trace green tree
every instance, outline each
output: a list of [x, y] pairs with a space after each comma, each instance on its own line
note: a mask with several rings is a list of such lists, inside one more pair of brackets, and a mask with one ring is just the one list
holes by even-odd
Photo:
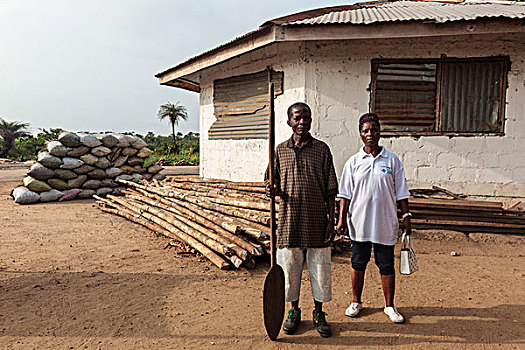
[[29, 123], [17, 122], [19, 121], [9, 122], [1, 118], [0, 119], [0, 136], [3, 140], [2, 146], [0, 150], [0, 157], [6, 157], [8, 152], [14, 147], [16, 140], [23, 137], [27, 137], [31, 135], [27, 129], [29, 127]]
[[181, 119], [187, 120], [188, 116], [186, 108], [178, 102], [175, 104], [168, 102], [160, 106], [158, 113], [158, 117], [161, 121], [167, 118], [171, 124], [172, 128], [172, 134], [174, 146], [173, 153], [177, 153], [176, 136], [175, 131], [175, 127]]

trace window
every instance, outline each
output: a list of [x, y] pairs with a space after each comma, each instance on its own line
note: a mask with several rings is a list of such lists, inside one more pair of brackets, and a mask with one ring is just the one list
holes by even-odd
[[274, 85], [274, 96], [282, 94], [283, 89], [282, 85], [283, 77], [283, 72], [270, 71], [267, 70], [256, 73], [231, 77], [214, 81], [213, 94], [214, 113], [217, 119], [209, 130], [208, 134], [210, 140], [230, 139], [268, 139], [269, 106], [269, 95], [268, 84], [270, 77]]
[[453, 135], [484, 134], [504, 134], [504, 112], [507, 71], [510, 65], [509, 57], [492, 57], [488, 58], [462, 59], [388, 60], [379, 59], [372, 61], [372, 81], [371, 110], [379, 115], [382, 125], [383, 135]]

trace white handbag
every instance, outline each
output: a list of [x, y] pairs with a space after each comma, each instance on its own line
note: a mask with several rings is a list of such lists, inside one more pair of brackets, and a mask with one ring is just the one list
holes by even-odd
[[399, 265], [400, 274], [409, 275], [417, 271], [418, 270], [418, 266], [416, 257], [412, 242], [409, 235], [406, 234], [406, 232], [403, 232], [401, 242], [402, 247], [400, 254], [400, 267]]

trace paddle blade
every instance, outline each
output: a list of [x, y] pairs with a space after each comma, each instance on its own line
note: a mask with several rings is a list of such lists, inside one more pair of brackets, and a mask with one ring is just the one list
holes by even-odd
[[264, 285], [263, 296], [263, 308], [264, 322], [267, 334], [271, 340], [277, 339], [283, 322], [285, 309], [285, 302], [284, 273], [281, 266], [277, 265], [271, 266], [271, 268], [266, 277]]

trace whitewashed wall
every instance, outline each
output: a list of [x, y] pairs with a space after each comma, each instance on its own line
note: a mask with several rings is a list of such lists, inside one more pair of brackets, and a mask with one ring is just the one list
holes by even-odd
[[283, 85], [285, 93], [276, 97], [275, 101], [276, 121], [276, 145], [291, 136], [291, 130], [286, 123], [286, 111], [289, 105], [298, 101], [305, 101], [305, 63], [303, 59], [304, 53], [304, 45], [288, 43], [269, 47], [251, 54], [247, 54], [219, 66], [208, 69], [201, 74], [200, 83], [201, 87], [200, 100], [200, 175], [206, 178], [216, 178], [237, 181], [262, 181], [268, 161], [268, 141], [260, 139], [252, 140], [208, 140], [208, 130], [216, 119], [213, 113], [213, 81], [227, 77], [256, 72], [263, 70], [269, 65], [276, 71], [284, 71], [284, 78]]
[[324, 42], [309, 43], [307, 51], [315, 52], [315, 58], [307, 68], [310, 73], [312, 85], [307, 85], [307, 98], [317, 110], [313, 113], [318, 116], [314, 134], [328, 142], [333, 151], [338, 175], [342, 170], [345, 160], [361, 147], [357, 127], [359, 116], [368, 110], [370, 96], [369, 87], [371, 76], [371, 58], [437, 58], [444, 54], [450, 57], [477, 57], [510, 55], [511, 69], [508, 75], [508, 81], [505, 128], [505, 136], [448, 137], [440, 136], [383, 138], [382, 144], [399, 156], [406, 169], [406, 177], [412, 187], [427, 187], [433, 184], [455, 191], [471, 195], [525, 198], [525, 49], [525, 37], [521, 35], [488, 35], [481, 37], [475, 35], [467, 37], [429, 38], [424, 39], [398, 40], [355, 41], [344, 44]]
[[207, 139], [207, 131], [215, 119], [213, 115], [212, 87], [214, 79], [260, 71], [270, 64], [276, 70], [284, 70], [284, 94], [276, 98], [277, 141], [281, 142], [290, 136], [290, 130], [286, 123], [286, 108], [293, 102], [304, 101], [312, 107], [314, 120], [312, 130], [313, 135], [327, 142], [332, 150], [338, 176], [348, 157], [357, 152], [361, 144], [357, 129], [358, 116], [368, 111], [371, 58], [413, 58], [420, 57], [437, 58], [444, 54], [450, 57], [468, 57], [510, 55], [511, 68], [508, 77], [505, 136], [448, 137], [440, 136], [383, 138], [382, 142], [387, 148], [397, 154], [405, 165], [407, 179], [412, 187], [439, 185], [455, 191], [473, 195], [525, 198], [525, 108], [525, 37], [518, 35], [495, 35], [393, 40], [365, 40], [341, 42], [311, 42], [292, 44], [279, 44], [246, 55], [205, 71], [201, 75], [201, 175], [208, 178], [219, 178], [237, 181], [260, 181], [267, 163], [267, 140], [253, 140], [212, 141]]

